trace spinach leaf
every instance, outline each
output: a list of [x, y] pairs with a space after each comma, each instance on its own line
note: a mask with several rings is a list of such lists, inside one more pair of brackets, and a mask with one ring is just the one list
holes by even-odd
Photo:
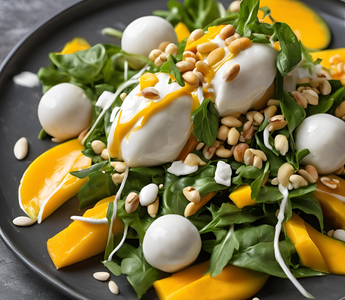
[[238, 15], [238, 19], [235, 21], [234, 26], [236, 30], [241, 36], [248, 37], [251, 35], [252, 31], [251, 27], [255, 22], [257, 20], [257, 16], [258, 14], [260, 1], [258, 0], [243, 0], [240, 6], [240, 10]]
[[253, 182], [250, 187], [251, 189], [251, 199], [256, 199], [256, 198], [258, 195], [262, 186], [263, 181], [266, 176], [268, 176], [269, 170], [269, 162], [267, 162], [265, 166], [265, 168], [262, 174], [256, 178]]
[[277, 57], [277, 67], [281, 75], [284, 77], [295, 68], [302, 58], [300, 45], [296, 36], [290, 27], [286, 23], [275, 22], [272, 26], [278, 39], [280, 43], [281, 50]]
[[117, 262], [111, 261], [104, 261], [102, 262], [104, 266], [108, 268], [109, 271], [113, 274], [117, 276], [119, 276], [123, 273], [122, 272], [121, 266], [116, 263]]
[[199, 107], [192, 112], [193, 132], [194, 136], [196, 137], [199, 142], [205, 142], [207, 146], [212, 146], [216, 139], [219, 125], [218, 121], [219, 115], [214, 105], [211, 101], [211, 99], [205, 99]]
[[122, 259], [121, 265], [122, 273], [126, 274], [128, 282], [131, 284], [137, 294], [138, 298], [140, 299], [152, 285], [155, 281], [161, 279], [164, 275], [164, 273], [148, 264], [144, 257], [141, 244], [138, 248], [126, 243], [117, 251], [116, 255]]
[[249, 166], [243, 165], [237, 169], [236, 172], [237, 176], [232, 179], [232, 183], [235, 185], [241, 185], [243, 182], [242, 178], [251, 179], [255, 179], [260, 176], [262, 175], [263, 171], [262, 169], [259, 169], [253, 166], [247, 165]]
[[37, 74], [38, 77], [42, 84], [42, 85], [48, 87], [44, 90], [46, 91], [51, 87], [58, 84], [71, 81], [70, 80], [70, 76], [64, 72], [61, 71], [57, 69], [56, 68], [52, 63], [48, 68], [40, 68]]
[[83, 179], [93, 174], [104, 170], [109, 165], [109, 161], [104, 161], [93, 165], [88, 168], [78, 171], [76, 171], [70, 172], [70, 174], [80, 179]]
[[177, 60], [170, 54], [168, 54], [168, 57], [166, 62], [161, 66], [160, 70], [162, 73], [166, 73], [172, 75], [175, 79], [178, 84], [183, 87], [184, 85], [185, 87], [185, 83], [182, 77], [182, 72], [177, 68], [176, 64]]

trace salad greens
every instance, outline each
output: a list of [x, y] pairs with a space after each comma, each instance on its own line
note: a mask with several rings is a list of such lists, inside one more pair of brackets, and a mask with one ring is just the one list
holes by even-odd
[[[276, 65], [278, 71], [275, 82], [275, 99], [280, 101], [277, 113], [283, 115], [287, 123], [287, 127], [270, 133], [269, 142], [273, 149], [269, 150], [263, 141], [263, 132], [269, 121], [265, 119], [251, 140], [247, 142], [251, 148], [260, 149], [266, 154], [267, 160], [261, 169], [235, 161], [233, 157], [226, 159], [207, 160], [200, 151], [193, 151], [207, 164], [190, 175], [177, 176], [167, 171], [171, 164], [154, 167], [141, 167], [131, 168], [118, 202], [117, 215], [129, 228], [126, 242], [117, 252], [114, 261], [103, 261], [104, 265], [115, 275], [125, 274], [140, 299], [155, 281], [167, 275], [149, 265], [143, 255], [142, 244], [146, 231], [154, 220], [149, 216], [145, 207], [140, 206], [130, 215], [125, 211], [125, 198], [131, 192], [139, 193], [143, 187], [151, 183], [164, 186], [159, 190], [160, 204], [157, 217], [169, 214], [183, 215], [188, 201], [182, 191], [187, 186], [193, 186], [202, 197], [212, 192], [218, 193], [210, 202], [188, 219], [198, 228], [203, 240], [203, 256], [211, 260], [207, 273], [216, 277], [229, 264], [262, 272], [278, 277], [287, 278], [274, 256], [274, 226], [277, 221], [275, 214], [283, 197], [276, 186], [270, 184], [282, 164], [289, 161], [297, 172], [301, 160], [310, 153], [308, 149], [296, 150], [294, 133], [299, 124], [308, 116], [319, 113], [334, 113], [336, 107], [344, 100], [345, 92], [339, 81], [331, 80], [332, 92], [326, 96], [320, 95], [320, 104], [303, 109], [294, 99], [292, 94], [283, 90], [283, 80], [300, 62], [300, 67], [310, 70], [321, 61], [313, 61], [308, 51], [300, 42], [287, 24], [276, 22], [272, 25], [260, 22], [257, 16], [259, 9], [259, 0], [242, 0], [239, 13], [225, 13], [216, 0], [186, 0], [182, 3], [170, 0], [168, 4], [169, 11], [153, 11], [155, 15], [166, 18], [173, 26], [182, 21], [191, 30], [224, 24], [233, 24], [237, 33], [249, 38], [252, 42], [269, 44], [279, 41], [281, 49], [278, 55]], [[56, 84], [69, 82], [83, 88], [93, 104], [93, 124], [101, 113], [101, 108], [95, 106], [96, 99], [105, 91], [114, 93], [120, 85], [135, 75], [146, 65], [148, 73], [162, 72], [172, 75], [178, 84], [184, 86], [182, 74], [175, 64], [181, 60], [186, 43], [186, 39], [179, 44], [179, 54], [175, 57], [169, 54], [166, 62], [159, 68], [145, 57], [126, 53], [117, 45], [107, 44], [98, 44], [86, 50], [70, 54], [50, 53], [51, 65], [47, 68], [41, 68], [38, 73], [44, 92]], [[91, 141], [100, 140], [106, 144], [111, 125], [110, 117], [113, 108], [122, 106], [122, 100], [118, 97], [99, 122], [85, 143], [84, 155], [92, 158], [93, 165], [85, 170], [70, 172], [74, 177], [89, 178], [79, 191], [80, 209], [93, 205], [98, 201], [117, 193], [119, 186], [112, 181], [112, 175], [116, 173], [109, 160], [105, 160], [92, 150]], [[193, 133], [197, 140], [211, 147], [216, 140], [219, 127], [219, 115], [211, 99], [206, 99], [192, 113]], [[325, 229], [320, 205], [313, 195], [316, 189], [316, 184], [290, 191], [284, 220], [291, 218], [292, 210], [308, 215], [317, 220], [320, 230]], [[279, 243], [280, 251], [285, 262], [296, 277], [321, 276], [325, 274], [301, 266], [294, 246], [286, 235], [282, 234]], [[238, 208], [229, 198], [229, 194], [242, 185], [249, 185], [254, 205]], [[215, 180], [216, 167], [219, 160], [227, 162], [233, 170], [231, 187], [220, 185]], [[274, 147], [274, 137], [280, 133], [289, 139], [289, 152], [283, 157]], [[107, 245], [106, 258], [119, 243], [116, 239]], [[109, 220], [115, 205], [110, 203], [107, 216]], [[134, 88], [135, 83], [124, 90], [127, 94]], [[265, 15], [271, 15], [268, 7], [262, 9]], [[107, 29], [107, 33], [119, 36], [118, 32]], [[40, 139], [46, 134], [42, 130]]]

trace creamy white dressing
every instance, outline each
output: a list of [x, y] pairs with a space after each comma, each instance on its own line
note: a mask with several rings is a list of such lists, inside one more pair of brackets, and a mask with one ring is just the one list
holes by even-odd
[[[117, 213], [117, 203], [120, 198], [121, 198], [121, 194], [128, 178], [129, 168], [127, 165], [123, 180], [113, 202], [113, 212], [109, 229], [108, 237], [107, 241], [107, 245], [109, 244], [110, 240], [112, 237], [112, 231], [115, 219], [116, 219]], [[112, 258], [118, 249], [120, 249], [122, 245], [123, 245], [127, 235], [128, 228], [128, 224], [126, 222], [125, 224], [123, 236], [120, 242], [116, 248], [112, 251], [107, 260], [108, 261], [112, 261]]]
[[40, 82], [38, 78], [37, 74], [28, 71], [24, 71], [14, 76], [13, 79], [14, 83], [20, 86], [31, 88], [38, 86], [39, 86]]
[[230, 165], [222, 161], [218, 161], [217, 166], [215, 173], [214, 180], [215, 178], [216, 183], [224, 185], [229, 187], [231, 186], [231, 182], [232, 170]]
[[80, 221], [92, 224], [103, 224], [107, 225], [108, 223], [108, 219], [106, 218], [98, 219], [82, 217], [83, 216], [71, 216], [70, 219], [78, 221]]
[[279, 184], [278, 188], [281, 194], [284, 196], [282, 201], [280, 205], [280, 208], [278, 216], [278, 221], [275, 228], [274, 245], [274, 251], [275, 257], [277, 261], [286, 275], [293, 284], [301, 294], [305, 297], [310, 299], [314, 299], [314, 297], [306, 291], [303, 287], [294, 276], [291, 272], [290, 270], [285, 263], [281, 255], [279, 247], [279, 238], [281, 231], [282, 227], [282, 223], [284, 219], [285, 215], [285, 210], [288, 199], [289, 193], [287, 188], [282, 186], [283, 185]]
[[273, 149], [269, 142], [269, 123], [265, 128], [263, 132], [263, 138], [264, 144], [267, 148], [271, 150]]
[[157, 197], [159, 188], [158, 187], [156, 184], [152, 183], [151, 183], [142, 188], [139, 194], [139, 200], [141, 205], [143, 206], [147, 206], [155, 201]]
[[198, 170], [198, 166], [190, 166], [186, 164], [185, 164], [181, 161], [176, 161], [172, 163], [172, 164], [167, 170], [168, 172], [177, 176], [188, 175], [193, 173], [197, 171]]

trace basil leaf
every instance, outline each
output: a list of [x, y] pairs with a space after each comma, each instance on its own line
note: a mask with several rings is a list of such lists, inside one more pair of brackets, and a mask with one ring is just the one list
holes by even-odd
[[211, 101], [211, 99], [205, 99], [199, 107], [192, 112], [193, 132], [194, 136], [196, 137], [199, 142], [205, 142], [207, 146], [212, 146], [216, 139], [219, 125], [218, 121], [219, 115], [214, 105]]
[[175, 79], [178, 84], [183, 87], [184, 85], [185, 87], [185, 83], [182, 77], [182, 73], [177, 67], [175, 63], [176, 63], [176, 59], [170, 54], [168, 54], [167, 61], [161, 66], [160, 70], [162, 73], [166, 73], [172, 75]]
[[261, 10], [264, 14], [262, 18], [263, 19], [268, 15], [272, 14], [271, 13], [271, 11], [269, 7], [267, 6], [263, 6], [265, 7], [260, 7], [259, 10]]
[[295, 68], [302, 58], [300, 45], [296, 36], [290, 27], [286, 23], [275, 22], [272, 26], [278, 39], [280, 43], [281, 50], [277, 57], [277, 67], [281, 75], [284, 77]]
[[109, 164], [109, 162], [108, 161], [104, 161], [93, 165], [88, 168], [78, 171], [76, 171], [70, 172], [70, 174], [80, 179], [83, 179], [93, 174], [101, 171], [105, 169]]

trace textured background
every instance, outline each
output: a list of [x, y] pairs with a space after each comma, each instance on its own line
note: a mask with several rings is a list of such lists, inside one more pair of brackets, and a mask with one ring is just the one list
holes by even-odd
[[[73, 0], [0, 0], [0, 64], [6, 56], [19, 40], [29, 32], [32, 27], [48, 18], [51, 15], [77, 1]], [[26, 269], [7, 248], [0, 238], [0, 300], [36, 300], [40, 299], [59, 300], [66, 300], [68, 299], [52, 289], [44, 282]]]

